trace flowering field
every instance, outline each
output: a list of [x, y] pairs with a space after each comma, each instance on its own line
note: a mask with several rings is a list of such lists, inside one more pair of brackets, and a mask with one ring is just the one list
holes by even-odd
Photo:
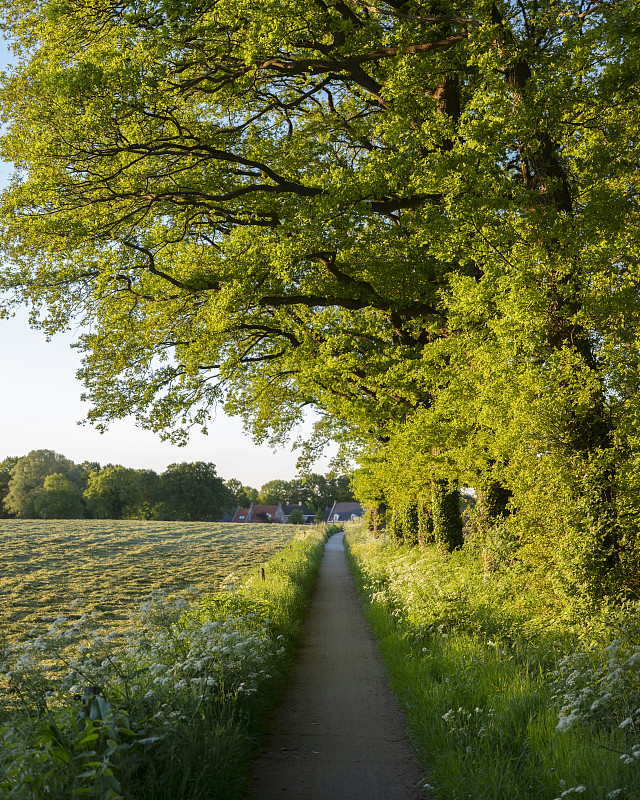
[[241, 575], [265, 561], [278, 549], [284, 547], [297, 531], [296, 527], [279, 525], [242, 525], [226, 523], [197, 523], [107, 520], [0, 520], [0, 622], [3, 631], [11, 637], [38, 628], [44, 615], [48, 623], [60, 613], [67, 613], [70, 603], [77, 598], [84, 599], [83, 611], [100, 611], [102, 620], [118, 624], [137, 608], [146, 594], [154, 590], [175, 591], [191, 586], [216, 587], [230, 573]]
[[[84, 544], [114, 555], [110, 581], [104, 582], [98, 562], [87, 559], [75, 537], [61, 526], [52, 540], [59, 550], [53, 559], [42, 546], [42, 585], [54, 582], [58, 566], [66, 577], [65, 590], [53, 595], [56, 605], [75, 594], [79, 596], [38, 631], [29, 632], [0, 647], [0, 798], [35, 800], [89, 797], [99, 800], [238, 800], [245, 792], [250, 759], [264, 716], [279, 696], [285, 671], [302, 627], [302, 620], [316, 576], [328, 531], [318, 528], [259, 526], [158, 525], [121, 523], [118, 548], [105, 539], [111, 523], [92, 531], [92, 522], [85, 526]], [[245, 569], [277, 546], [277, 537], [283, 545], [265, 564], [265, 581], [255, 570], [211, 593], [192, 585], [183, 591], [167, 592], [156, 585], [175, 589], [180, 582], [214, 580], [231, 569]], [[110, 617], [79, 598], [111, 588], [115, 596], [91, 601], [112, 610]], [[124, 593], [118, 594], [114, 583], [122, 576], [135, 575]], [[123, 604], [137, 606], [122, 625]], [[229, 552], [229, 538], [236, 535], [237, 552]], [[31, 599], [35, 608], [24, 616], [37, 616], [37, 600]], [[166, 545], [169, 531], [174, 530], [172, 547]], [[66, 564], [76, 556], [79, 564]], [[91, 586], [93, 576], [101, 586]]]

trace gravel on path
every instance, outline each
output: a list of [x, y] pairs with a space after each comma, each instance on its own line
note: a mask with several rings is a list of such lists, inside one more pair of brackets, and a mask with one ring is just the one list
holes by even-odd
[[330, 537], [326, 546], [305, 626], [305, 633], [283, 702], [273, 715], [265, 748], [254, 765], [251, 800], [398, 800], [424, 800], [425, 794], [419, 785], [424, 781], [406, 734], [404, 719], [396, 698], [389, 689], [388, 680], [376, 643], [364, 616], [344, 550], [342, 533]]

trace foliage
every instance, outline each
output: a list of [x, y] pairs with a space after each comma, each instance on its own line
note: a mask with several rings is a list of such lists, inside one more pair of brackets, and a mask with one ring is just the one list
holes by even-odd
[[463, 533], [459, 502], [459, 493], [456, 486], [453, 491], [444, 482], [438, 481], [432, 488], [432, 505], [433, 537], [440, 547], [446, 552], [450, 552], [463, 546]]
[[289, 548], [267, 565], [267, 582], [250, 580], [232, 589], [230, 585], [215, 594], [189, 593], [172, 598], [162, 591], [151, 594], [123, 632], [108, 631], [88, 613], [78, 617], [81, 601], [73, 602], [71, 619], [59, 614], [46, 635], [26, 639], [6, 650], [1, 678], [0, 734], [5, 745], [0, 756], [0, 787], [4, 795], [20, 800], [44, 796], [91, 796], [104, 800], [240, 798], [244, 776], [258, 721], [277, 695], [284, 669], [295, 642], [323, 549], [324, 531], [317, 531], [294, 539]]
[[375, 537], [354, 526], [345, 535], [352, 567], [390, 675], [392, 685], [406, 712], [412, 740], [428, 773], [430, 796], [452, 800], [498, 798], [557, 800], [578, 794], [586, 800], [631, 800], [640, 794], [640, 727], [637, 723], [640, 702], [639, 607], [632, 603], [624, 609], [594, 609], [567, 596], [548, 574], [523, 570], [517, 563], [486, 576], [480, 550], [469, 546], [446, 556], [436, 544], [419, 549], [395, 545], [384, 535]]
[[251, 487], [245, 486], [237, 479], [231, 478], [224, 483], [233, 496], [233, 506], [247, 508], [253, 503], [257, 503], [259, 491]]
[[564, 529], [562, 544], [582, 585], [594, 600], [637, 588], [628, 565], [638, 561], [639, 480], [637, 471], [639, 394], [637, 161], [640, 148], [638, 90], [640, 25], [638, 3], [541, 0], [440, 3], [426, 11], [411, 1], [373, 7], [359, 2], [263, 2], [223, 0], [212, 5], [92, 0], [87, 3], [23, 0], [3, 3], [3, 27], [16, 49], [16, 65], [3, 79], [0, 100], [6, 122], [1, 155], [17, 169], [2, 205], [4, 264], [0, 288], [34, 306], [33, 321], [50, 333], [76, 320], [87, 325], [79, 343], [91, 419], [100, 426], [130, 413], [150, 429], [182, 441], [194, 424], [205, 429], [210, 411], [219, 402], [244, 418], [256, 438], [286, 440], [309, 406], [318, 411], [316, 435], [305, 447], [308, 455], [334, 437], [352, 454], [370, 457], [407, 507], [442, 480], [480, 487], [497, 481], [513, 493], [512, 511], [529, 505], [533, 489], [541, 503], [556, 492], [580, 508], [591, 545], [581, 550], [584, 530], [579, 522]]
[[48, 476], [54, 474], [61, 474], [76, 486], [80, 485], [80, 475], [73, 462], [61, 455], [50, 450], [36, 450], [18, 459], [12, 469], [8, 487], [9, 491], [4, 500], [5, 509], [13, 514], [28, 518], [36, 516], [35, 503], [38, 497], [44, 490], [45, 481]]
[[43, 490], [37, 497], [34, 503], [35, 517], [50, 519], [79, 519], [85, 517], [85, 510], [82, 491], [61, 473], [53, 473], [45, 478]]
[[291, 504], [302, 503], [311, 509], [321, 512], [326, 508], [332, 506], [333, 502], [346, 502], [354, 499], [350, 484], [350, 478], [346, 476], [323, 475], [316, 473], [310, 473], [289, 481], [281, 480], [274, 480], [262, 485], [258, 498], [258, 502], [266, 504]]
[[152, 519], [157, 518], [156, 513], [161, 481], [161, 477], [153, 470], [147, 469], [138, 469], [136, 472], [141, 494], [139, 510], [136, 516], [143, 519]]
[[220, 519], [231, 503], [232, 497], [223, 480], [216, 475], [215, 465], [211, 463], [198, 462], [192, 463], [170, 464], [160, 478], [160, 518], [194, 521], [201, 520], [212, 521]]
[[288, 503], [297, 502], [296, 498], [299, 492], [296, 481], [272, 480], [262, 486], [258, 495], [257, 503], [267, 505], [276, 505], [279, 503]]
[[[86, 461], [79, 465], [51, 451], [34, 451], [23, 458], [9, 457], [0, 463], [0, 501], [9, 494], [11, 477], [18, 461], [23, 462], [21, 475], [12, 483], [15, 491], [22, 492], [20, 516], [24, 518], [51, 518], [146, 519], [165, 519], [191, 521], [210, 521], [220, 519], [225, 511], [238, 506], [245, 507], [258, 501], [259, 492], [235, 479], [223, 480], [217, 476], [215, 464], [203, 462], [172, 464], [160, 475], [150, 469], [144, 470], [109, 464], [103, 467], [99, 463]], [[325, 476], [314, 473], [292, 481], [274, 480], [262, 486], [261, 502], [272, 504], [289, 502], [291, 497], [321, 511], [335, 501], [351, 500], [350, 479], [345, 476]], [[12, 513], [3, 511], [5, 517], [16, 516], [16, 504]], [[25, 485], [17, 490], [19, 480]], [[28, 476], [29, 468], [35, 475]]]
[[100, 519], [113, 519], [136, 518], [142, 503], [142, 487], [136, 470], [120, 466], [109, 465], [99, 470], [93, 471], [89, 474], [87, 487], [84, 493], [88, 508], [92, 515]]
[[294, 508], [289, 516], [288, 523], [297, 525], [305, 523], [305, 518], [303, 513], [299, 508]]
[[351, 484], [351, 477], [347, 475], [338, 475], [331, 473], [325, 476], [317, 473], [308, 473], [302, 477], [302, 490], [297, 502], [303, 502], [310, 508], [314, 508], [319, 513], [332, 506], [334, 502], [349, 502], [355, 500]]
[[9, 511], [6, 508], [3, 502], [9, 491], [9, 483], [13, 468], [19, 459], [18, 457], [6, 457], [0, 464], [0, 518], [7, 518], [11, 516]]

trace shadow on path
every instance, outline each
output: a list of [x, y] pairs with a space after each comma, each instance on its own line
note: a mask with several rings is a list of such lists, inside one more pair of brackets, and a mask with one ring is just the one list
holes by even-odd
[[374, 639], [364, 616], [343, 547], [343, 536], [342, 532], [330, 538], [326, 546], [305, 626], [305, 632], [284, 700], [273, 716], [265, 749], [254, 766], [251, 800], [294, 798], [303, 800], [415, 800], [426, 797], [418, 787], [422, 777], [406, 734], [403, 716], [396, 699], [389, 689], [387, 676]]

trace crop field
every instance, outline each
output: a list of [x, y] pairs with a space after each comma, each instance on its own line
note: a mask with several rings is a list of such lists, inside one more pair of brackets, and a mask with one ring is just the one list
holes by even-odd
[[265, 524], [196, 523], [112, 520], [0, 520], [0, 630], [11, 639], [39, 628], [61, 613], [67, 615], [73, 600], [83, 599], [82, 612], [100, 611], [101, 621], [117, 626], [139, 607], [146, 595], [155, 590], [178, 591], [191, 587], [214, 589], [231, 573], [239, 577], [268, 559], [275, 551], [285, 546], [300, 528], [296, 526]]

